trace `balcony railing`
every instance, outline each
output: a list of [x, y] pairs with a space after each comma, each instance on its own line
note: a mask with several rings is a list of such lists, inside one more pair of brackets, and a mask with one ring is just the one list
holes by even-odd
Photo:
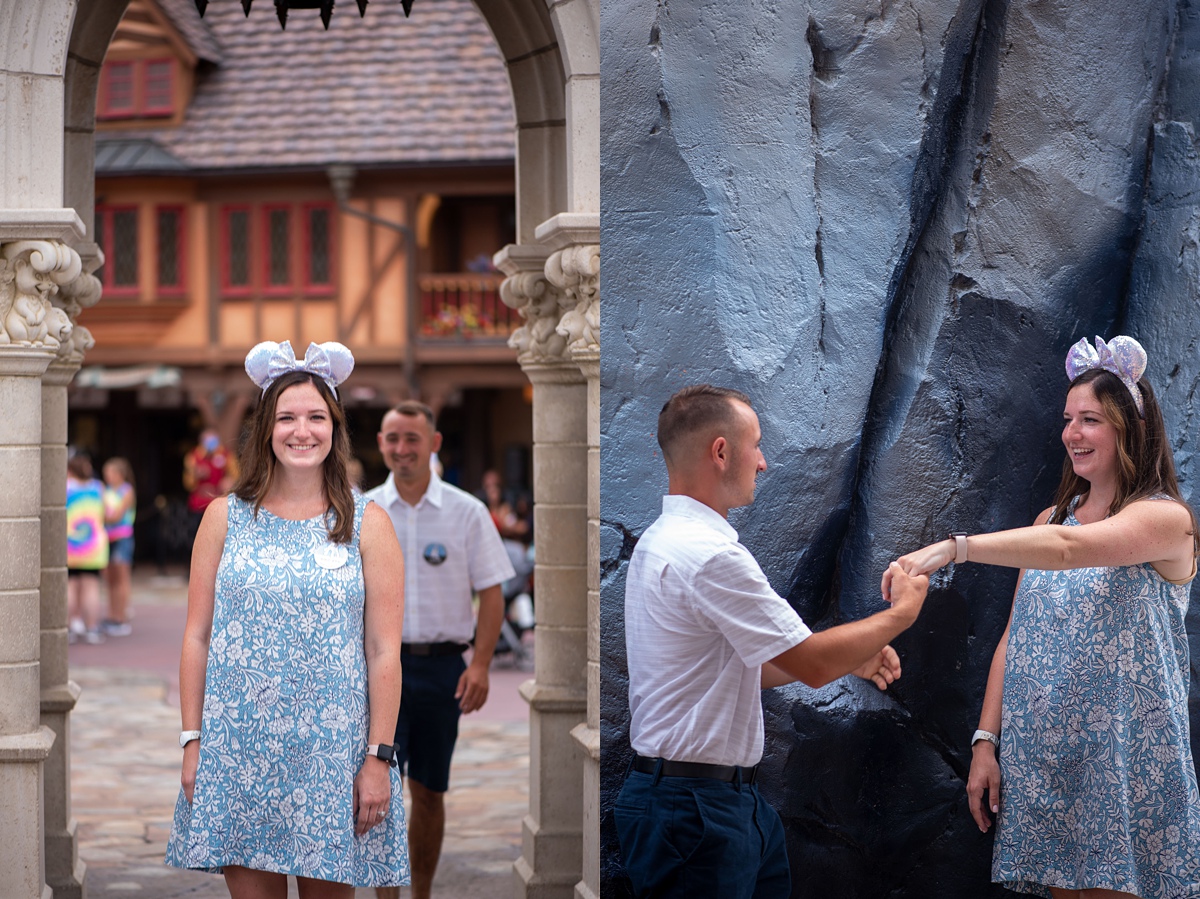
[[504, 276], [500, 274], [444, 273], [419, 276], [419, 287], [421, 304], [418, 331], [420, 339], [433, 341], [484, 340], [505, 341], [522, 322], [519, 313], [505, 305], [499, 296], [499, 286]]

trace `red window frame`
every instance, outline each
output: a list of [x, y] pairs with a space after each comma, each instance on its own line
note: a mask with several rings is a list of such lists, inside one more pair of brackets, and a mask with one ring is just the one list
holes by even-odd
[[186, 207], [181, 205], [166, 204], [155, 207], [155, 228], [156, 250], [161, 246], [162, 238], [160, 227], [160, 215], [164, 212], [173, 212], [177, 214], [176, 248], [177, 285], [164, 285], [161, 280], [161, 271], [159, 270], [160, 254], [155, 256], [156, 276], [156, 290], [162, 296], [179, 296], [186, 292], [187, 272], [186, 245], [187, 211]]
[[[137, 67], [135, 61], [117, 61], [104, 64], [102, 72], [103, 76], [103, 81], [99, 114], [101, 118], [131, 118], [137, 116]], [[112, 88], [114, 81], [114, 76], [116, 72], [127, 73], [129, 94], [129, 106], [114, 108], [112, 104]]]
[[[265, 203], [260, 206], [260, 238], [261, 256], [260, 260], [262, 293], [266, 296], [289, 296], [295, 294], [296, 249], [294, 245], [296, 204], [286, 203]], [[272, 257], [272, 239], [271, 212], [284, 211], [287, 215], [287, 232], [285, 244], [287, 254], [286, 265], [287, 280], [283, 283], [273, 283], [271, 279]]]
[[[170, 57], [158, 57], [149, 59], [109, 61], [103, 64], [97, 116], [101, 119], [129, 119], [170, 117], [176, 113], [175, 101], [177, 70], [177, 61]], [[166, 91], [166, 101], [157, 105], [150, 105], [149, 74], [151, 66], [167, 64]], [[127, 73], [129, 87], [130, 105], [119, 107], [112, 106], [112, 86], [115, 72]]]
[[114, 220], [115, 214], [123, 212], [134, 212], [138, 228], [135, 237], [136, 246], [140, 251], [141, 214], [138, 205], [121, 204], [117, 205], [98, 205], [95, 210], [95, 216], [103, 219], [101, 249], [105, 256], [105, 262], [100, 271], [100, 278], [105, 294], [111, 297], [140, 297], [141, 281], [141, 269], [140, 260], [135, 258], [135, 283], [131, 285], [116, 285], [113, 279], [116, 268], [116, 258], [114, 250], [115, 235]]
[[[318, 202], [300, 204], [302, 237], [301, 248], [301, 284], [305, 293], [309, 295], [327, 295], [334, 293], [337, 275], [336, 271], [335, 238], [336, 208], [332, 203]], [[328, 268], [328, 280], [324, 282], [314, 282], [310, 280], [312, 247], [311, 212], [323, 208], [328, 214], [327, 244]]]
[[[224, 296], [239, 297], [251, 296], [255, 290], [254, 277], [255, 273], [254, 256], [254, 241], [255, 219], [253, 207], [249, 204], [225, 204], [220, 208], [219, 231], [219, 242], [221, 291]], [[230, 283], [230, 229], [229, 225], [231, 214], [244, 211], [247, 215], [247, 272], [248, 282], [243, 285]]]
[[[170, 116], [175, 113], [175, 88], [176, 68], [175, 61], [169, 57], [140, 60], [140, 76], [137, 80], [137, 84], [140, 89], [139, 113], [143, 116], [149, 117]], [[150, 72], [153, 65], [167, 65], [166, 82], [166, 100], [164, 104], [153, 106], [150, 102]]]

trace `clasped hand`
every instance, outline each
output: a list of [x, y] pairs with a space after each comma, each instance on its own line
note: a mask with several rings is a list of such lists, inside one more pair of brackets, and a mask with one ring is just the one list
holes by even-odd
[[953, 561], [955, 557], [955, 546], [953, 540], [942, 540], [902, 556], [888, 566], [882, 577], [881, 588], [884, 599], [894, 603], [893, 593], [894, 581], [897, 573], [902, 572], [909, 577], [926, 576]]

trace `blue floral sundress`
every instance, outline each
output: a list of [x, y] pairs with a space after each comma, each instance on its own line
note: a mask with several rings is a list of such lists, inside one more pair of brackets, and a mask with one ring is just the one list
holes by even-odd
[[[1168, 582], [1148, 564], [1063, 571], [1028, 570], [1015, 597], [1005, 668], [1000, 752], [1001, 804], [993, 853], [993, 880], [1017, 891], [1050, 897], [1049, 886], [1067, 889], [1107, 888], [1154, 899], [1200, 896], [1200, 801], [1190, 745], [1187, 707], [1189, 654], [1184, 622], [1191, 585]], [[1071, 513], [1065, 525], [1080, 524]]]
[[216, 581], [212, 631], [207, 662], [199, 764], [192, 805], [179, 793], [166, 855], [167, 865], [219, 873], [226, 864], [368, 887], [407, 885], [410, 881], [401, 776], [393, 768], [390, 810], [386, 820], [359, 837], [353, 831], [353, 781], [365, 758], [369, 715], [364, 647], [364, 587], [358, 537], [367, 500], [356, 495], [353, 539], [340, 550], [330, 543], [323, 517], [302, 521], [285, 520], [261, 509], [256, 517], [250, 505], [232, 495], [228, 498], [228, 529]]

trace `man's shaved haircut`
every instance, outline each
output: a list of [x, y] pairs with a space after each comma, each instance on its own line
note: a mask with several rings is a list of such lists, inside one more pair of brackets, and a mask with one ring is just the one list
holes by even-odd
[[425, 418], [432, 432], [436, 431], [436, 417], [432, 407], [417, 401], [410, 400], [402, 402], [390, 409], [388, 413], [394, 413], [408, 417], [421, 417]]
[[752, 408], [750, 398], [740, 391], [706, 384], [699, 384], [683, 388], [677, 392], [665, 403], [659, 416], [657, 438], [665, 459], [671, 464], [673, 455], [690, 439], [704, 435], [718, 427], [731, 424], [734, 420], [733, 400]]

